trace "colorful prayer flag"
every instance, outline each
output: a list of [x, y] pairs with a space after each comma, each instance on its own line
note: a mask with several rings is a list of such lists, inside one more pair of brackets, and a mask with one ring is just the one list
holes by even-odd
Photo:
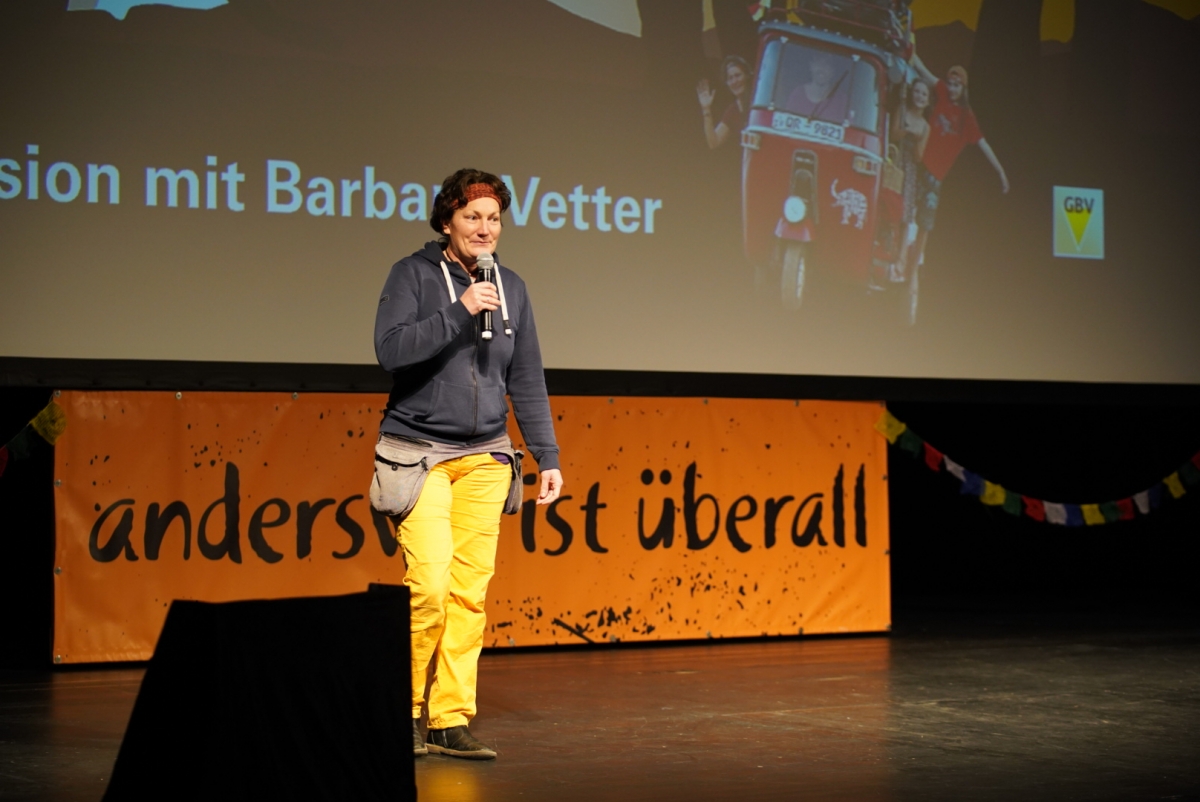
[[885, 409], [873, 427], [882, 434], [888, 440], [889, 444], [895, 444], [896, 440], [907, 428], [906, 424], [902, 423], [891, 414], [891, 412]]
[[944, 457], [944, 462], [947, 472], [959, 479], [961, 481], [965, 481], [965, 469], [960, 465], [947, 456]]
[[1045, 522], [1047, 518], [1045, 506], [1042, 500], [1037, 499], [1026, 496], [1019, 496], [1024, 507], [1025, 514], [1032, 519], [1041, 522]]
[[1105, 523], [1115, 522], [1121, 519], [1121, 515], [1119, 507], [1119, 502], [1110, 501], [1099, 504], [1099, 511], [1103, 517]]
[[1088, 525], [1100, 525], [1105, 523], [1105, 518], [1100, 509], [1099, 504], [1085, 504], [1080, 506], [1083, 521]]
[[0, 446], [0, 477], [3, 477], [9, 457], [7, 446]]
[[1139, 512], [1144, 515], [1148, 515], [1151, 511], [1150, 496], [1150, 492], [1146, 490], [1133, 495], [1132, 500], [1136, 505]]
[[964, 470], [964, 476], [960, 491], [961, 494], [968, 494], [977, 496], [981, 496], [984, 490], [984, 481], [982, 477], [972, 472]]
[[924, 453], [924, 460], [927, 466], [935, 472], [940, 470], [943, 458], [943, 454], [927, 442], [923, 443]]
[[1118, 510], [1120, 520], [1132, 520], [1134, 517], [1134, 499], [1130, 498], [1126, 498], [1115, 502]]
[[1160, 483], [1148, 488], [1149, 505], [1151, 510], [1156, 510], [1161, 506], [1163, 494], [1164, 485]]
[[26, 425], [6, 444], [12, 461], [18, 461], [28, 458], [36, 442], [31, 426]]
[[920, 456], [923, 450], [923, 445], [924, 441], [910, 430], [906, 428], [897, 438], [896, 443], [898, 448], [916, 458]]
[[55, 402], [51, 401], [29, 424], [48, 444], [53, 445], [65, 429], [67, 424], [65, 411]]
[[984, 480], [983, 485], [983, 490], [981, 496], [981, 502], [986, 505], [993, 506], [999, 506], [1004, 504], [1007, 494], [1005, 488], [997, 484]]
[[1081, 526], [1085, 524], [1083, 513], [1079, 505], [1071, 504], [1064, 505], [1066, 514], [1066, 525], [1074, 527]]
[[1196, 488], [1200, 483], [1200, 470], [1190, 462], [1186, 462], [1179, 470], [1178, 473], [1184, 486], [1190, 488]]
[[1067, 513], [1065, 505], [1058, 503], [1044, 502], [1045, 517], [1047, 522], [1058, 525], [1067, 525]]
[[1177, 499], [1183, 496], [1187, 492], [1182, 483], [1178, 472], [1174, 472], [1163, 480], [1163, 484], [1167, 487], [1173, 497]]

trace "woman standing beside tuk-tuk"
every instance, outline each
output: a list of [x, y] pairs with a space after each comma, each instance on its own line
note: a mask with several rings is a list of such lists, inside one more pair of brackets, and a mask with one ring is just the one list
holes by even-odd
[[725, 143], [730, 136], [739, 137], [747, 122], [749, 111], [748, 89], [750, 85], [752, 73], [746, 61], [739, 56], [727, 56], [722, 63], [722, 72], [726, 86], [734, 98], [732, 103], [727, 106], [719, 121], [714, 126], [712, 110], [715, 94], [707, 79], [702, 79], [697, 86], [697, 95], [702, 111], [704, 132], [709, 149], [716, 149]]
[[898, 167], [903, 171], [904, 177], [902, 197], [903, 201], [902, 230], [904, 239], [899, 258], [899, 276], [906, 277], [909, 253], [917, 237], [916, 213], [920, 173], [924, 168], [922, 163], [931, 132], [931, 127], [926, 117], [930, 100], [930, 86], [921, 80], [915, 80], [909, 89], [902, 113], [895, 116], [892, 135], [898, 146]]

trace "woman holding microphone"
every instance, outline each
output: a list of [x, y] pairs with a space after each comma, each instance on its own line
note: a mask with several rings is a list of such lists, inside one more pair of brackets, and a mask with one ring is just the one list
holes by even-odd
[[[496, 753], [472, 735], [467, 726], [476, 713], [477, 664], [484, 637], [486, 589], [494, 571], [501, 512], [519, 510], [521, 499], [520, 455], [507, 437], [508, 396], [521, 432], [541, 471], [537, 504], [549, 504], [559, 496], [563, 484], [533, 313], [523, 280], [493, 257], [511, 195], [499, 177], [468, 168], [446, 178], [433, 204], [430, 225], [441, 237], [393, 265], [380, 297], [375, 327], [375, 347], [380, 366], [393, 374], [393, 386], [380, 427], [371, 492], [372, 506], [393, 518], [407, 566], [404, 581], [411, 594], [412, 683], [414, 754], [439, 753], [463, 758], [492, 759]], [[428, 739], [420, 737], [419, 720], [424, 706], [428, 711]], [[490, 337], [485, 337], [484, 312], [496, 320]], [[480, 274], [494, 264], [494, 281], [480, 281]], [[424, 691], [431, 673], [432, 681], [427, 700]]]

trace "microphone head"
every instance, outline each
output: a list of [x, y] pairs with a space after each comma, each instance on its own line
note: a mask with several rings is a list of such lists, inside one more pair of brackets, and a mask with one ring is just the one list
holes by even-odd
[[489, 253], [482, 253], [477, 258], [476, 264], [479, 269], [486, 270], [494, 270], [495, 262], [493, 255]]

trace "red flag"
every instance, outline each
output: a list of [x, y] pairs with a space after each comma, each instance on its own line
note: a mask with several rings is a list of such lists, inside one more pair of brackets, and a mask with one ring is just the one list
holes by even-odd
[[1130, 520], [1134, 518], [1134, 503], [1132, 498], [1125, 498], [1115, 502], [1119, 513], [1119, 520]]
[[927, 466], [935, 472], [940, 470], [943, 458], [943, 454], [927, 442], [923, 443], [924, 451], [924, 460]]
[[1044, 522], [1046, 519], [1044, 504], [1042, 500], [1031, 498], [1027, 496], [1022, 496], [1022, 501], [1024, 505], [1025, 514], [1036, 521]]
[[0, 477], [2, 477], [5, 471], [9, 456], [7, 446], [0, 446]]
[[1197, 452], [1190, 460], [1192, 464], [1199, 468], [1200, 468], [1200, 452]]

